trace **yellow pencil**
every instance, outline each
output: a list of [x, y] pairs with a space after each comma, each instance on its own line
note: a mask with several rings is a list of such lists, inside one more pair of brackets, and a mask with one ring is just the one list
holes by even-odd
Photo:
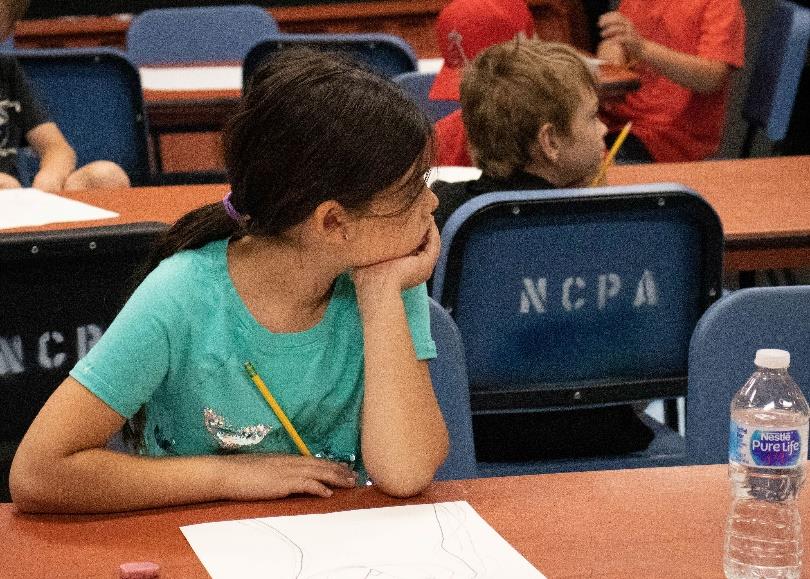
[[610, 150], [602, 162], [596, 177], [591, 181], [591, 186], [597, 186], [601, 184], [606, 175], [607, 171], [612, 164], [618, 151], [629, 133], [633, 122], [628, 122], [623, 128], [614, 142]]
[[312, 456], [312, 454], [280, 406], [272, 395], [262, 379], [258, 374], [252, 364], [248, 361], [243, 364], [249, 376], [256, 386], [286, 431], [297, 447], [300, 453], [305, 456]]

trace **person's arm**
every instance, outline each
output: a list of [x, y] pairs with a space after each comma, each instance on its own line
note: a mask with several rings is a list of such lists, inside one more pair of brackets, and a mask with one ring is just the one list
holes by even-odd
[[13, 176], [7, 173], [0, 172], [0, 189], [9, 189], [20, 188], [21, 186], [20, 182]]
[[31, 129], [26, 135], [26, 139], [39, 155], [40, 159], [40, 168], [33, 181], [32, 186], [47, 192], [56, 193], [62, 191], [66, 178], [76, 169], [76, 156], [75, 152], [66, 140], [57, 125], [52, 122], [45, 122]]
[[355, 475], [344, 466], [334, 462], [301, 456], [252, 454], [223, 456], [157, 457], [134, 456], [105, 449], [106, 442], [123, 426], [124, 419], [73, 378], [68, 378], [49, 399], [27, 432], [13, 460], [10, 476], [10, 488], [13, 501], [20, 510], [27, 512], [70, 513], [91, 513], [114, 512], [219, 500], [261, 500], [283, 497], [293, 493], [307, 493], [325, 497], [333, 494], [329, 487], [354, 487]]
[[96, 344], [46, 402], [26, 434], [13, 460], [10, 482], [13, 499], [21, 510], [36, 512], [82, 513], [123, 511], [223, 499], [242, 500], [263, 500], [301, 491], [327, 497], [331, 492], [327, 486], [354, 486], [356, 478], [346, 466], [309, 457], [261, 454], [167, 457], [134, 456], [105, 449], [108, 440], [121, 428], [125, 417], [132, 416], [152, 398], [171, 370], [173, 345], [182, 350], [186, 333], [195, 329], [185, 307], [190, 268], [164, 261], [141, 283]]
[[362, 414], [361, 443], [364, 464], [374, 484], [387, 494], [404, 497], [417, 494], [430, 484], [438, 468], [446, 458], [449, 446], [447, 429], [433, 389], [427, 363], [416, 358], [401, 291], [427, 281], [437, 258], [440, 244], [438, 231], [434, 225], [427, 245], [417, 254], [355, 270], [353, 274], [363, 326], [365, 362], [365, 390]]
[[[645, 63], [671, 80], [691, 90], [701, 93], [713, 93], [723, 86], [732, 70], [731, 66], [721, 61], [708, 59], [680, 52], [651, 41], [640, 35], [631, 21], [618, 11], [605, 13], [599, 20], [603, 40], [597, 51], [597, 55], [616, 64], [629, 64], [640, 61]], [[623, 50], [625, 59], [622, 63], [618, 51], [618, 46]]]
[[620, 42], [613, 40], [603, 40], [598, 45], [596, 53], [597, 58], [617, 66], [627, 66], [628, 63], [623, 46]]

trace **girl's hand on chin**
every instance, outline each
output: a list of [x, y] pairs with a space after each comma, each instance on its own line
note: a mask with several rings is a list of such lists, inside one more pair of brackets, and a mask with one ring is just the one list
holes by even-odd
[[439, 255], [440, 245], [440, 237], [437, 227], [434, 222], [429, 230], [426, 241], [411, 253], [407, 255], [367, 266], [353, 268], [352, 277], [359, 295], [368, 292], [378, 292], [388, 288], [392, 288], [400, 292], [425, 282], [431, 275]]

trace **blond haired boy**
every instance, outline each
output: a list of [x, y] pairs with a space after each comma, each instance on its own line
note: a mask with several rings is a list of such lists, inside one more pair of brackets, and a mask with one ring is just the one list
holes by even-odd
[[465, 69], [461, 87], [462, 117], [466, 128], [468, 145], [473, 161], [483, 172], [478, 180], [456, 183], [434, 182], [432, 188], [441, 201], [435, 217], [440, 228], [452, 212], [472, 197], [492, 191], [545, 189], [586, 186], [597, 172], [605, 151], [604, 136], [608, 130], [598, 117], [597, 84], [592, 72], [576, 50], [565, 44], [518, 38], [486, 49]]
[[[567, 45], [534, 40], [516, 39], [486, 49], [465, 70], [461, 86], [462, 113], [472, 160], [483, 172], [478, 180], [454, 183], [434, 182], [432, 188], [441, 201], [434, 217], [440, 229], [455, 209], [476, 195], [496, 191], [530, 190], [587, 186], [596, 174], [605, 152], [604, 136], [608, 130], [598, 117], [597, 85], [592, 71], [575, 50]], [[618, 454], [642, 450], [653, 440], [653, 432], [638, 416], [631, 404], [606, 407], [535, 413], [475, 416], [475, 447], [479, 461], [535, 460]], [[543, 445], [541, 436], [528, 436], [533, 442], [515, 448], [513, 432], [556, 432], [558, 444]]]

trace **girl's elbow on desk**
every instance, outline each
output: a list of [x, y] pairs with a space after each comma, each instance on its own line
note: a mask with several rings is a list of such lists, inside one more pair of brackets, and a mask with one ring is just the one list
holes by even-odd
[[397, 498], [409, 498], [417, 495], [424, 491], [430, 484], [433, 480], [433, 476], [428, 477], [420, 476], [396, 476], [389, 479], [381, 478], [372, 479], [375, 487], [385, 494]]
[[9, 480], [9, 488], [12, 501], [21, 512], [32, 513], [55, 512], [54, 505], [55, 497], [51, 496], [50, 489], [54, 488], [49, 482], [48, 472], [43, 472], [43, 465], [33, 464], [23, 456], [18, 453], [12, 462]]
[[434, 452], [420, 454], [426, 464], [406, 464], [400, 460], [398, 464], [386, 465], [374, 468], [374, 464], [366, 464], [370, 477], [374, 482], [375, 487], [387, 495], [399, 498], [408, 498], [419, 494], [425, 490], [432, 482], [438, 469], [443, 463], [447, 456], [449, 447], [449, 443], [445, 437], [443, 444], [438, 445]]

